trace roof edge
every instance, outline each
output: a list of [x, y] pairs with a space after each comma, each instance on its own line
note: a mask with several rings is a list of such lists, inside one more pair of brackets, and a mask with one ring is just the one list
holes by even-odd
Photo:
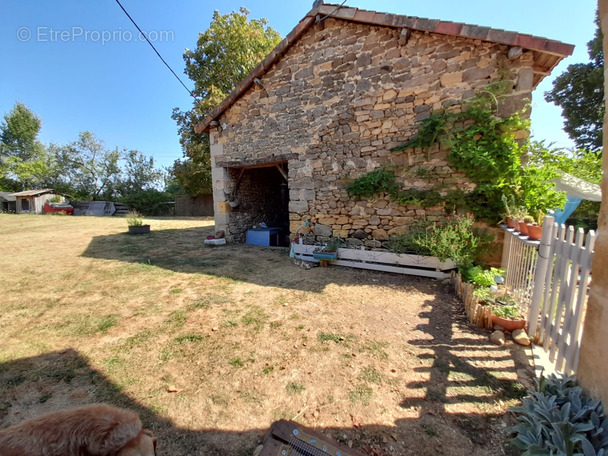
[[45, 189], [29, 190], [19, 192], [15, 192], [11, 195], [17, 197], [20, 196], [35, 196], [43, 194], [48, 193], [54, 192], [54, 189], [48, 188]]
[[237, 100], [243, 92], [249, 88], [253, 81], [267, 71], [278, 59], [314, 22], [318, 9], [312, 9], [299, 23], [262, 61], [257, 67], [252, 70], [223, 101], [207, 115], [204, 120], [195, 125], [195, 133], [208, 132], [210, 123]]
[[331, 4], [321, 4], [320, 6], [309, 11], [299, 23], [263, 60], [260, 64], [245, 77], [228, 96], [201, 121], [195, 125], [194, 129], [197, 134], [209, 132], [211, 123], [233, 104], [253, 84], [255, 79], [263, 75], [312, 24], [316, 23], [317, 15], [372, 25], [396, 28], [407, 28], [413, 30], [491, 42], [524, 48], [530, 50], [556, 55], [562, 58], [572, 55], [574, 49], [573, 45], [550, 39], [527, 34], [476, 25], [371, 11]]

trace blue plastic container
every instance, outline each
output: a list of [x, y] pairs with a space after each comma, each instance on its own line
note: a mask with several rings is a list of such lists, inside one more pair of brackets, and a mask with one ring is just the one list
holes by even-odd
[[267, 228], [261, 228], [251, 229], [247, 230], [246, 235], [246, 243], [249, 244], [263, 246], [279, 246], [279, 238], [280, 228], [272, 227]]

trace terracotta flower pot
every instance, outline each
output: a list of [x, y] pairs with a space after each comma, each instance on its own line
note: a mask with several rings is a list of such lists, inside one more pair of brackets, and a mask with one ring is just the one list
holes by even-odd
[[529, 239], [534, 240], [540, 240], [542, 236], [542, 228], [541, 226], [537, 226], [531, 225], [533, 226], [528, 226], [528, 233]]
[[500, 317], [492, 314], [492, 325], [498, 325], [502, 327], [507, 331], [511, 332], [517, 329], [523, 329], [526, 324], [526, 319], [518, 320], [513, 320]]
[[513, 218], [509, 217], [507, 217], [506, 220], [508, 228], [514, 228], [515, 226], [515, 220]]
[[518, 221], [519, 230], [522, 235], [528, 235], [528, 225], [523, 221]]

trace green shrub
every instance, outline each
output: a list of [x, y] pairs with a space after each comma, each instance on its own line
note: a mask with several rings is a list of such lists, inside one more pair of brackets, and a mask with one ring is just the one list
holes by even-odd
[[438, 257], [442, 261], [451, 259], [460, 265], [471, 263], [477, 258], [483, 255], [489, 248], [494, 239], [494, 234], [489, 234], [486, 230], [473, 227], [474, 217], [470, 214], [442, 218], [437, 221], [431, 221], [427, 219], [420, 219], [410, 226], [407, 234], [393, 237], [388, 243], [395, 252], [415, 252], [419, 254]]
[[153, 190], [144, 190], [137, 193], [131, 194], [121, 199], [130, 209], [141, 213], [148, 216], [158, 216], [171, 214], [173, 210], [173, 206], [167, 203], [174, 200], [173, 196], [167, 193], [152, 189]]
[[601, 456], [608, 453], [608, 420], [601, 402], [585, 395], [572, 377], [557, 376], [553, 375], [545, 380], [541, 378], [539, 391], [534, 391], [524, 398], [521, 406], [510, 409], [518, 415], [518, 423], [510, 431], [516, 436], [512, 441], [515, 446], [524, 451], [523, 455], [590, 456]]
[[471, 278], [470, 282], [471, 282], [477, 286], [484, 287], [488, 287], [496, 284], [495, 277], [505, 275], [505, 270], [497, 268], [491, 268], [488, 270], [484, 270], [479, 267], [476, 267], [471, 270], [470, 274]]
[[127, 214], [126, 218], [128, 226], [141, 226], [143, 225], [143, 221], [144, 219], [142, 215], [135, 211], [132, 211]]
[[[513, 302], [509, 302], [509, 300], [504, 300], [508, 303], [505, 305], [496, 305], [492, 307], [492, 314], [502, 318], [508, 319], [517, 320], [524, 318], [522, 315], [522, 311], [521, 307], [517, 304]], [[493, 300], [500, 299], [500, 298], [496, 298]]]
[[399, 185], [396, 181], [394, 170], [386, 166], [384, 166], [370, 172], [358, 179], [351, 182], [347, 188], [347, 191], [350, 196], [358, 200], [362, 198], [370, 198], [378, 194], [383, 193], [391, 194], [399, 190]]

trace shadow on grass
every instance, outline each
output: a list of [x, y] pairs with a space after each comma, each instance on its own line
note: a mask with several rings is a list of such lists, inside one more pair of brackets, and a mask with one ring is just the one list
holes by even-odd
[[[417, 326], [426, 337], [407, 341], [417, 352], [417, 357], [422, 361], [432, 359], [432, 366], [423, 369], [426, 381], [399, 385], [403, 389], [418, 388], [424, 394], [413, 400], [410, 393], [400, 407], [416, 409], [416, 417], [395, 420], [394, 425], [364, 425], [360, 427], [317, 427], [318, 431], [328, 434], [342, 442], [352, 442], [354, 447], [368, 455], [383, 456], [398, 454], [445, 454], [450, 455], [519, 454], [516, 450], [506, 445], [506, 418], [502, 413], [467, 411], [458, 407], [464, 402], [492, 405], [499, 401], [520, 398], [524, 391], [522, 383], [529, 387], [531, 376], [525, 352], [512, 344], [507, 347], [496, 347], [489, 344], [484, 332], [468, 324], [456, 300], [434, 299], [426, 301], [426, 307], [419, 317], [428, 322]], [[145, 427], [152, 429], [159, 439], [159, 455], [250, 455], [267, 429], [253, 428], [238, 432], [215, 429], [185, 429], [175, 425], [159, 410], [147, 407], [122, 392], [122, 388], [95, 368], [74, 349], [0, 363], [0, 429], [46, 411], [94, 402], [104, 402], [131, 409], [139, 413]], [[509, 360], [512, 355], [514, 362], [507, 367], [501, 365], [501, 361]], [[479, 394], [480, 387], [486, 394]]]
[[415, 284], [422, 280], [415, 277], [361, 270], [348, 269], [348, 274], [344, 274], [344, 267], [337, 266], [305, 270], [291, 262], [288, 248], [276, 247], [264, 247], [234, 243], [221, 246], [204, 245], [204, 239], [214, 233], [214, 226], [182, 229], [153, 230], [149, 235], [131, 235], [124, 233], [93, 237], [90, 243], [81, 256], [91, 258], [119, 261], [149, 267], [155, 267], [174, 272], [193, 274], [202, 274], [261, 285], [319, 293], [329, 284], [348, 285], [375, 285], [380, 279], [384, 283], [393, 283], [401, 285]]

